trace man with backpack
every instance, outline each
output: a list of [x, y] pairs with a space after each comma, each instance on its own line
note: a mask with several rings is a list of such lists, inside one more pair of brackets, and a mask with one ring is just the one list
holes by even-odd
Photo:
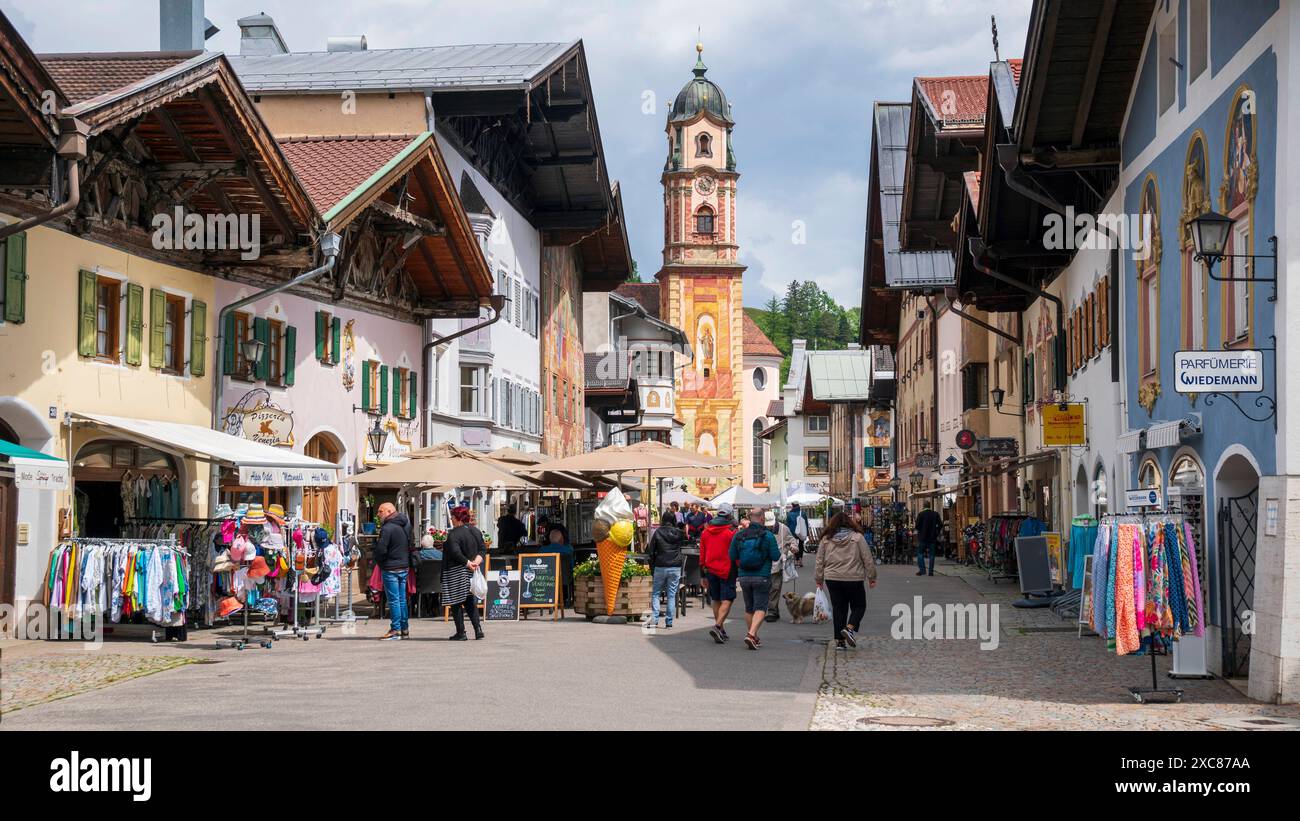
[[758, 635], [768, 613], [773, 562], [780, 561], [781, 555], [775, 535], [764, 526], [765, 518], [762, 511], [751, 511], [749, 525], [736, 533], [732, 539], [729, 554], [738, 569], [738, 580], [744, 599], [748, 631], [744, 641], [749, 650], [756, 650], [762, 645]]
[[732, 513], [732, 506], [726, 503], [719, 505], [718, 514], [708, 523], [699, 539], [701, 567], [705, 574], [709, 599], [712, 607], [715, 625], [708, 633], [717, 644], [725, 644], [729, 639], [724, 625], [736, 597], [736, 565], [730, 554], [730, 547], [737, 530]]

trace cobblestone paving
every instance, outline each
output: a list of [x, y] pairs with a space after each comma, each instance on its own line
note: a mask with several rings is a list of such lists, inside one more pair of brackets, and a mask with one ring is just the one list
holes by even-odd
[[[1254, 703], [1223, 680], [1169, 680], [1169, 657], [1156, 658], [1161, 689], [1177, 686], [1185, 691], [1182, 704], [1139, 704], [1134, 701], [1127, 688], [1150, 686], [1150, 657], [1117, 657], [1094, 635], [1077, 636], [1073, 621], [1063, 621], [1049, 610], [1016, 610], [1009, 603], [1022, 597], [1013, 583], [992, 584], [984, 573], [944, 562], [933, 578], [918, 578], [905, 566], [883, 567], [879, 586], [869, 594], [869, 607], [857, 649], [845, 652], [827, 648], [822, 683], [812, 729], [893, 730], [890, 726], [861, 723], [862, 719], [905, 716], [933, 718], [952, 723], [932, 729], [1213, 730], [1210, 720], [1251, 715], [1300, 718], [1300, 707]], [[979, 640], [894, 640], [890, 635], [890, 607], [896, 602], [912, 603], [915, 595], [923, 595], [926, 602], [1000, 603], [1000, 644], [995, 650], [981, 650]]]
[[175, 655], [114, 654], [102, 651], [55, 656], [35, 656], [6, 661], [0, 668], [0, 714], [8, 715], [25, 708], [103, 688], [116, 683], [154, 674], [195, 662], [196, 659]]

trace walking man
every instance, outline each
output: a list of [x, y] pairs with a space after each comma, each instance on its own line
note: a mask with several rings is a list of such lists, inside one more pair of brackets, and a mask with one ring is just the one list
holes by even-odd
[[390, 630], [379, 640], [388, 641], [400, 640], [409, 637], [409, 602], [407, 588], [408, 575], [411, 565], [411, 552], [412, 540], [410, 523], [405, 514], [399, 513], [393, 504], [386, 502], [379, 507], [378, 514], [382, 523], [379, 539], [373, 553], [373, 560], [381, 569], [385, 596], [390, 612]]
[[934, 565], [938, 539], [942, 528], [942, 520], [938, 513], [932, 509], [932, 503], [928, 501], [923, 504], [923, 510], [917, 515], [915, 523], [915, 530], [917, 542], [917, 560], [919, 569], [916, 575], [922, 576], [927, 574], [926, 555], [928, 551], [928, 576], [934, 576]]
[[797, 541], [785, 523], [778, 521], [774, 510], [769, 509], [763, 512], [763, 522], [767, 529], [775, 538], [782, 558], [772, 564], [771, 581], [766, 621], [775, 622], [780, 620], [780, 612], [779, 608], [786, 564], [794, 562], [794, 554], [797, 547]]
[[717, 514], [704, 529], [700, 539], [700, 563], [707, 576], [708, 595], [711, 603], [715, 624], [709, 632], [717, 644], [725, 644], [729, 639], [725, 627], [725, 621], [735, 600], [737, 579], [736, 566], [730, 555], [732, 538], [737, 531], [732, 515], [731, 505], [723, 503]]
[[805, 550], [805, 536], [800, 536], [800, 524], [802, 520], [804, 534], [808, 532], [807, 518], [798, 502], [794, 502], [787, 513], [786, 518], [786, 525], [797, 541], [797, 547], [795, 553], [796, 566], [802, 566], [802, 560]]
[[744, 640], [746, 646], [751, 650], [757, 650], [762, 645], [758, 634], [768, 613], [773, 563], [780, 560], [781, 554], [776, 538], [761, 522], [758, 510], [750, 513], [750, 524], [733, 536], [729, 550], [729, 557], [735, 564], [744, 600], [748, 632]]

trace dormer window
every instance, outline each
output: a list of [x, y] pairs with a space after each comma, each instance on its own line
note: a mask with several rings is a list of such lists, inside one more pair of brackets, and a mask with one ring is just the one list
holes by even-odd
[[712, 140], [711, 136], [707, 134], [702, 134], [697, 137], [697, 146], [696, 157], [703, 158], [712, 158], [713, 154], [711, 146]]
[[696, 212], [696, 233], [703, 235], [711, 235], [715, 233], [714, 224], [714, 211], [708, 206], [703, 206]]

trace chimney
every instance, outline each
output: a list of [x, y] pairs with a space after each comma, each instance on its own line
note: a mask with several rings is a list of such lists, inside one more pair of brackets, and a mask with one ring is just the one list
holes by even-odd
[[331, 53], [346, 52], [360, 52], [368, 50], [367, 38], [363, 35], [356, 35], [354, 36], [341, 36], [329, 37], [327, 41], [327, 52]]
[[165, 52], [182, 51], [205, 51], [205, 42], [220, 30], [204, 16], [205, 0], [159, 0], [160, 16], [160, 49]]
[[241, 32], [240, 47], [240, 56], [270, 56], [288, 54], [289, 49], [272, 17], [263, 12], [237, 20]]

